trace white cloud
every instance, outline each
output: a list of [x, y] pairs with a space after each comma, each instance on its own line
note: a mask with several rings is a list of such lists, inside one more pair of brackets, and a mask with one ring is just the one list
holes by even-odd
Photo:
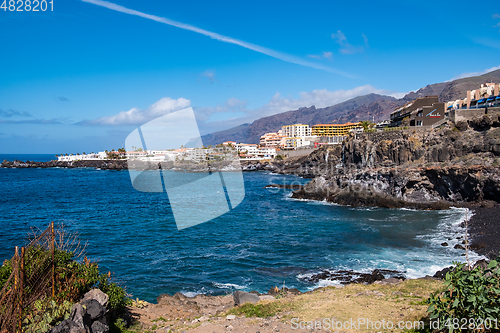
[[155, 118], [189, 107], [191, 102], [184, 98], [173, 99], [166, 97], [161, 99], [146, 109], [133, 108], [128, 111], [122, 111], [115, 115], [107, 117], [103, 117], [92, 120], [87, 120], [77, 123], [81, 125], [109, 125], [113, 126], [130, 125], [141, 125]]
[[[240, 125], [244, 123], [249, 123], [257, 119], [279, 113], [314, 105], [318, 108], [321, 108], [334, 105], [356, 97], [372, 93], [387, 95], [399, 98], [403, 97], [406, 93], [393, 92], [376, 88], [370, 85], [364, 85], [352, 89], [331, 91], [326, 89], [321, 89], [299, 93], [298, 98], [290, 96], [283, 96], [278, 92], [262, 107], [248, 110], [246, 101], [233, 97], [223, 103], [213, 107], [193, 107], [201, 134], [211, 133]], [[133, 108], [128, 111], [122, 111], [115, 115], [91, 120], [81, 121], [78, 125], [106, 125], [110, 126], [133, 125], [141, 125], [160, 116], [183, 109], [190, 106], [191, 101], [184, 98], [173, 99], [166, 97], [161, 99], [146, 109]]]
[[492, 18], [495, 19], [500, 19], [500, 14], [496, 13], [492, 15]]
[[362, 35], [364, 42], [364, 46], [355, 46], [349, 43], [344, 33], [340, 30], [339, 29], [336, 33], [332, 33], [331, 37], [335, 40], [337, 44], [341, 46], [340, 52], [343, 54], [351, 54], [360, 53], [364, 52], [367, 47], [368, 49], [368, 40], [366, 36], [367, 35], [362, 34]]
[[201, 74], [201, 77], [207, 78], [210, 83], [214, 83], [216, 80], [215, 78], [216, 74], [214, 70], [207, 70]]
[[246, 108], [247, 102], [233, 97], [228, 99], [225, 103], [218, 105], [214, 107], [195, 107], [194, 109], [197, 120], [201, 122], [214, 122], [214, 115], [219, 114], [223, 114], [227, 118], [235, 118], [230, 115], [240, 115], [249, 111]]
[[497, 66], [477, 72], [470, 72], [461, 74], [449, 80], [447, 82], [455, 80], [469, 77], [482, 75], [496, 70], [500, 69], [500, 66]]
[[312, 54], [314, 55], [309, 55], [307, 56], [313, 58], [318, 59], [325, 58], [331, 61], [333, 61], [333, 53], [329, 51], [323, 51], [320, 55]]
[[314, 105], [319, 108], [321, 108], [334, 105], [355, 97], [373, 93], [388, 95], [392, 93], [386, 90], [378, 89], [370, 85], [364, 85], [348, 90], [342, 90], [330, 91], [326, 89], [315, 90], [311, 92], [301, 92], [298, 99], [294, 99], [293, 97], [283, 97], [278, 91], [268, 103], [260, 109], [268, 115], [296, 109], [303, 107], [308, 107]]
[[500, 49], [500, 41], [486, 37], [472, 37], [471, 40], [478, 44], [488, 47], [496, 49]]
[[308, 61], [299, 57], [287, 54], [261, 46], [216, 33], [187, 24], [166, 18], [144, 13], [115, 4], [107, 1], [99, 0], [82, 0], [82, 1], [127, 14], [141, 17], [158, 22], [207, 36], [215, 40], [227, 43], [238, 45], [244, 48], [258, 52], [283, 61], [321, 70], [351, 78], [355, 77], [354, 75], [329, 67], [323, 65]]
[[[260, 118], [284, 112], [314, 105], [318, 108], [321, 108], [334, 105], [356, 97], [372, 93], [382, 94], [398, 98], [403, 97], [407, 93], [402, 93], [378, 89], [370, 85], [364, 85], [353, 89], [330, 91], [326, 89], [321, 89], [308, 92], [300, 92], [298, 98], [294, 98], [290, 96], [284, 97], [278, 92], [271, 98], [269, 102], [257, 109], [247, 109], [246, 102], [234, 98], [229, 100], [225, 103], [216, 107], [195, 108], [195, 112], [197, 117], [202, 135], [234, 127], [246, 123], [250, 123]], [[213, 119], [218, 117], [211, 117], [215, 113], [223, 113], [226, 119], [213, 121]], [[231, 104], [232, 99], [235, 103], [233, 107]]]
[[333, 56], [332, 52], [325, 52], [325, 51], [322, 53], [323, 57], [324, 57], [329, 60], [332, 61], [333, 57]]

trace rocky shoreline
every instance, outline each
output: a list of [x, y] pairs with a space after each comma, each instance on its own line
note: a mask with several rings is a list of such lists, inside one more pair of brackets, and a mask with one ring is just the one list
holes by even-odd
[[83, 160], [70, 162], [64, 161], [56, 161], [54, 160], [45, 162], [25, 161], [18, 161], [20, 160], [10, 161], [5, 160], [0, 164], [0, 168], [92, 168], [106, 170], [127, 170], [127, 160]]
[[[387, 311], [382, 314], [389, 317], [393, 314], [400, 320], [407, 315], [414, 315], [416, 302], [423, 303], [428, 295], [422, 293], [423, 285], [433, 292], [438, 288], [442, 287], [441, 282], [449, 268], [444, 268], [432, 277], [428, 276], [416, 279], [406, 279], [398, 271], [375, 270], [370, 274], [363, 274], [350, 271], [323, 272], [310, 276], [312, 284], [318, 279], [341, 281], [341, 284], [331, 287], [321, 287], [305, 292], [295, 289], [272, 287], [265, 295], [255, 291], [246, 292], [238, 290], [224, 296], [201, 294], [191, 297], [178, 292], [173, 295], [161, 294], [154, 303], [137, 300], [127, 310], [125, 318], [128, 323], [138, 325], [143, 329], [155, 330], [164, 329], [168, 332], [263, 332], [311, 332], [311, 329], [298, 330], [291, 328], [291, 318], [305, 315], [300, 310], [299, 304], [307, 304], [319, 310], [322, 302], [329, 307], [325, 310], [332, 316], [332, 301], [341, 308], [344, 300], [353, 300], [352, 306], [359, 304], [361, 310], [366, 311], [369, 305], [383, 299], [396, 305], [393, 311]], [[274, 309], [278, 309], [267, 316], [258, 309]], [[360, 277], [360, 280], [343, 280], [342, 276]], [[481, 260], [474, 264], [483, 267], [487, 266], [487, 261]], [[428, 306], [424, 303], [420, 316], [424, 316]], [[404, 307], [405, 299], [413, 306]], [[321, 302], [317, 295], [325, 295]], [[249, 311], [242, 315], [242, 309]], [[256, 304], [254, 308], [247, 303]], [[293, 304], [290, 308], [285, 304]], [[408, 310], [408, 314], [402, 312]]]
[[486, 257], [491, 260], [500, 255], [500, 207], [496, 206], [480, 206], [472, 208], [473, 215], [468, 224], [468, 232], [471, 237], [470, 248], [475, 252]]
[[[103, 170], [128, 170], [129, 166], [128, 161], [124, 159], [122, 160], [82, 160], [69, 162], [67, 161], [59, 161], [53, 160], [45, 162], [25, 161], [16, 160], [12, 161], [5, 160], [0, 164], [0, 168], [24, 168], [28, 169], [39, 168], [91, 168]], [[170, 162], [166, 163], [139, 163], [133, 165], [134, 169], [144, 170], [149, 169], [156, 169], [161, 165], [161, 169], [166, 169], [197, 172], [220, 171], [234, 171], [238, 169], [232, 169], [230, 163], [220, 165], [213, 163], [209, 169], [205, 167], [199, 167], [195, 164], [175, 164]], [[241, 162], [241, 171], [273, 171], [278, 169], [279, 162], [272, 163], [268, 162], [261, 162], [250, 161], [246, 162]]]

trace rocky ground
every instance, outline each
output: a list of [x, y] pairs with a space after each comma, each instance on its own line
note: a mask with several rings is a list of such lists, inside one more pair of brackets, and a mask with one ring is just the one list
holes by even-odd
[[[423, 302], [430, 294], [442, 286], [442, 282], [434, 278], [427, 278], [403, 281], [393, 278], [369, 284], [351, 284], [344, 286], [321, 288], [305, 293], [277, 290], [273, 295], [259, 296], [238, 291], [231, 295], [221, 296], [211, 296], [199, 295], [190, 299], [181, 294], [159, 296], [157, 305], [140, 301], [128, 308], [129, 318], [132, 323], [130, 330], [137, 332], [197, 332], [201, 333], [224, 332], [261, 332], [311, 332], [315, 331], [332, 332], [357, 332], [362, 330], [358, 327], [348, 327], [332, 328], [324, 323], [343, 322], [365, 318], [371, 321], [392, 321], [395, 325], [402, 321], [416, 321], [426, 317], [427, 306]], [[256, 298], [250, 303], [244, 304], [243, 295]], [[402, 332], [402, 330], [395, 328], [392, 332]]]
[[477, 206], [479, 207], [473, 207], [473, 215], [468, 225], [468, 230], [471, 237], [471, 249], [477, 253], [485, 256], [490, 259], [494, 259], [500, 255], [500, 207], [495, 206], [491, 207]]

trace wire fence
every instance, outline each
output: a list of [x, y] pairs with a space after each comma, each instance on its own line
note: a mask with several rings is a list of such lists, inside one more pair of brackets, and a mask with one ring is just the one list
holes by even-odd
[[[28, 245], [21, 248], [16, 247], [14, 255], [10, 261], [5, 261], [3, 266], [10, 266], [11, 272], [0, 292], [0, 333], [36, 332], [42, 321], [42, 314], [48, 304], [55, 296], [55, 274], [56, 270], [55, 251], [56, 247], [64, 247], [64, 242], [57, 242], [56, 237], [58, 236], [54, 228], [53, 221], [48, 228], [42, 232], [34, 232]], [[59, 240], [62, 240], [62, 234], [60, 234]]]

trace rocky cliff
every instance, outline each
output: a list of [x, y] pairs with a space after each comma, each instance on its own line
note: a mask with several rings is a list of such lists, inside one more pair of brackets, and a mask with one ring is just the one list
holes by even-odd
[[437, 130], [411, 130], [362, 134], [355, 138], [351, 138], [342, 145], [331, 148], [322, 148], [305, 157], [284, 163], [276, 172], [291, 173], [305, 177], [315, 177], [312, 181], [301, 189], [293, 193], [293, 197], [298, 198], [324, 200], [340, 204], [358, 206], [407, 207], [425, 209], [438, 209], [456, 205], [489, 201], [500, 202], [500, 120], [498, 116], [486, 115], [468, 122], [458, 123], [456, 127], [449, 125]]

